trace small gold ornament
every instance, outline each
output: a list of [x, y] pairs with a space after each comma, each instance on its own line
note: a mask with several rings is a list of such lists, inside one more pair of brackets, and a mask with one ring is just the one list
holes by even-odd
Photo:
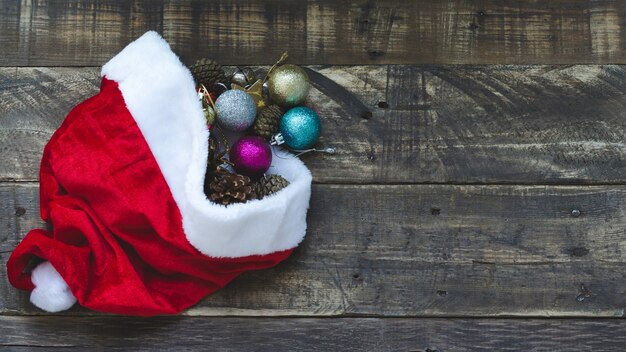
[[215, 119], [216, 115], [215, 111], [211, 106], [207, 106], [207, 107], [203, 109], [204, 115], [208, 125], [211, 126], [215, 123]]
[[200, 84], [200, 88], [198, 90], [198, 96], [200, 101], [202, 105], [202, 109], [208, 126], [211, 127], [215, 122], [216, 115], [215, 106], [211, 95], [207, 89], [203, 84]]
[[257, 109], [260, 109], [266, 106], [266, 103], [263, 97], [263, 80], [257, 80], [256, 82], [247, 88], [241, 86], [236, 84], [232, 84], [231, 87], [233, 89], [242, 90], [249, 94], [253, 99], [257, 105]]
[[299, 66], [290, 64], [286, 64], [273, 68], [268, 74], [268, 78], [267, 82], [270, 99], [280, 105], [286, 107], [292, 107], [301, 104], [306, 98], [310, 88], [309, 78], [305, 71]]

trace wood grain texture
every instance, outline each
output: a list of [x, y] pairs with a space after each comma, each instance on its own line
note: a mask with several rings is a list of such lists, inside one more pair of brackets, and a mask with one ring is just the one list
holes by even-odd
[[240, 350], [265, 351], [402, 351], [422, 352], [499, 351], [559, 351], [568, 352], [591, 351], [621, 351], [626, 343], [626, 326], [622, 321], [609, 319], [590, 321], [571, 319], [538, 320], [500, 319], [389, 319], [363, 318], [324, 319], [296, 318], [192, 318], [188, 317], [147, 319], [116, 317], [0, 317], [0, 348], [21, 351], [37, 350], [48, 348], [57, 351], [74, 351], [88, 349], [92, 351], [145, 351], [157, 349], [161, 351], [197, 350], [226, 351]]
[[[600, 317], [624, 317], [626, 297], [626, 66], [605, 64], [626, 64], [626, 7], [621, 0], [554, 0], [548, 1], [468, 0], [305, 0], [157, 1], [133, 0], [0, 0], [0, 350], [24, 351], [53, 349], [59, 351], [195, 350], [348, 351], [623, 351], [626, 344], [624, 319], [596, 319]], [[98, 67], [147, 30], [158, 30], [187, 64], [204, 55], [229, 65], [270, 64], [287, 49], [292, 63], [314, 65], [307, 68], [314, 86], [309, 101], [321, 111], [325, 130], [320, 144], [336, 146], [339, 154], [302, 156], [315, 175], [307, 238], [288, 260], [271, 270], [247, 273], [178, 317], [143, 319], [107, 316], [78, 307], [57, 316], [45, 316], [28, 302], [28, 294], [8, 285], [5, 264], [13, 249], [32, 227], [46, 227], [39, 218], [38, 167], [44, 145], [72, 107], [97, 92], [100, 78]], [[536, 317], [569, 317], [565, 319], [540, 319]]]
[[[321, 111], [324, 129], [320, 145], [337, 146], [337, 155], [308, 155], [303, 157], [318, 183], [435, 183], [594, 184], [620, 184], [626, 182], [626, 66], [605, 65], [547, 66], [382, 66], [312, 66], [310, 72], [314, 87], [308, 101]], [[99, 84], [98, 68], [0, 68], [0, 180], [36, 180], [43, 146], [72, 107], [97, 92]]]
[[477, 64], [490, 63], [537, 64], [626, 63], [626, 9], [620, 0], [594, 1], [587, 0], [527, 1], [500, 0], [450, 1], [426, 0], [421, 1], [399, 0], [324, 0], [292, 1], [286, 0], [180, 1], [82, 0], [78, 1], [2, 0], [0, 6], [0, 39], [3, 49], [0, 55], [0, 66], [76, 66], [101, 65], [131, 41], [149, 29], [160, 31], [188, 63], [205, 54], [229, 64], [270, 64], [286, 49], [294, 61], [301, 64], [417, 64]]
[[[431, 185], [395, 186], [315, 185], [308, 220], [308, 233], [304, 242], [288, 260], [271, 270], [247, 273], [185, 313], [189, 315], [234, 315], [257, 316], [296, 315], [313, 316], [361, 315], [372, 316], [623, 316], [626, 303], [626, 211], [626, 186], [469, 186]], [[2, 184], [0, 188], [0, 209], [6, 222], [0, 230], [0, 262], [4, 263], [14, 247], [29, 229], [42, 226], [38, 212], [38, 184]], [[28, 302], [26, 293], [17, 291], [1, 279], [0, 284], [0, 312], [7, 314], [40, 314]], [[83, 309], [76, 308], [66, 314], [74, 315], [93, 314]], [[5, 267], [0, 265], [0, 277], [5, 277]], [[571, 216], [574, 209], [580, 212], [579, 216]]]
[[96, 93], [100, 82], [98, 72], [92, 69], [42, 68], [14, 69], [0, 69], [0, 120], [0, 169], [3, 169], [1, 180], [22, 180], [27, 173], [30, 179], [38, 178], [39, 165], [44, 146], [50, 138], [52, 133], [60, 124], [71, 108]]

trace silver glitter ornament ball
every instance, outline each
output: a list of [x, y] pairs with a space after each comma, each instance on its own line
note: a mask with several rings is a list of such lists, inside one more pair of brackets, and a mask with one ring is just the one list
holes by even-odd
[[215, 102], [215, 108], [217, 115], [217, 119], [221, 126], [228, 130], [238, 132], [244, 131], [253, 125], [256, 115], [256, 104], [253, 98], [247, 93], [245, 91], [232, 89], [234, 90], [227, 90], [219, 96]]

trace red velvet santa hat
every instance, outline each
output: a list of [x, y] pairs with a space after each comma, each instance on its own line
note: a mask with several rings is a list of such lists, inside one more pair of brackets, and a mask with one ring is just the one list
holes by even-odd
[[[271, 196], [226, 207], [210, 202], [202, 192], [207, 159], [209, 134], [190, 73], [157, 33], [149, 32], [128, 46], [103, 67], [100, 93], [77, 106], [72, 110], [45, 148], [40, 169], [42, 218], [52, 224], [52, 231], [37, 229], [29, 232], [12, 254], [7, 264], [9, 281], [17, 288], [31, 291], [31, 302], [42, 309], [53, 312], [69, 309], [76, 301], [91, 309], [119, 314], [148, 315], [177, 313], [222, 287], [244, 271], [271, 267], [285, 259], [304, 237], [311, 182], [311, 173], [298, 158], [276, 149], [270, 172], [280, 174], [290, 182], [289, 186]], [[34, 261], [42, 261], [32, 271], [28, 270]]]

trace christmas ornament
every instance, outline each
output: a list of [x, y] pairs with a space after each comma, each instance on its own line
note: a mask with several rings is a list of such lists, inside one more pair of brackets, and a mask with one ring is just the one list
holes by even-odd
[[226, 82], [226, 78], [223, 70], [221, 66], [214, 61], [207, 58], [201, 58], [194, 63], [190, 68], [195, 81], [197, 85], [203, 84], [207, 87], [211, 87], [219, 83]]
[[253, 125], [253, 133], [263, 138], [268, 141], [274, 134], [278, 132], [278, 128], [280, 120], [284, 113], [281, 107], [277, 105], [270, 105], [260, 110], [260, 111]]
[[268, 73], [268, 92], [271, 100], [282, 106], [288, 107], [292, 107], [302, 103], [307, 96], [310, 86], [308, 75], [301, 67], [290, 64], [286, 64], [275, 68]]
[[225, 129], [237, 132], [242, 132], [249, 128], [254, 122], [256, 115], [256, 105], [252, 97], [243, 91], [239, 90], [228, 90], [220, 95], [215, 102], [215, 108], [217, 115], [217, 120]]
[[239, 85], [232, 84], [232, 89], [242, 90], [249, 94], [254, 100], [257, 106], [257, 109], [260, 109], [266, 106], [265, 99], [263, 93], [263, 80], [257, 80], [254, 84], [250, 85], [247, 89]]
[[198, 96], [200, 100], [205, 119], [209, 128], [214, 124], [216, 116], [213, 99], [211, 94], [203, 84], [200, 84], [200, 86], [198, 89]]
[[257, 80], [255, 72], [249, 67], [242, 68], [238, 68], [233, 74], [230, 79], [230, 83], [243, 87], [247, 87]]
[[267, 196], [275, 193], [289, 185], [289, 181], [279, 175], [275, 174], [273, 175], [266, 175], [261, 178], [254, 183], [253, 188], [259, 200]]
[[272, 160], [272, 153], [269, 143], [259, 136], [244, 136], [237, 141], [230, 149], [230, 161], [235, 169], [240, 173], [251, 177], [260, 176], [270, 167]]
[[318, 114], [312, 109], [305, 107], [297, 107], [289, 110], [284, 114], [280, 122], [279, 128], [280, 134], [278, 139], [284, 142], [288, 146], [293, 149], [300, 150], [306, 149], [311, 147], [316, 143], [320, 136], [321, 132], [321, 123]]
[[250, 178], [246, 176], [237, 174], [232, 174], [227, 172], [218, 175], [210, 184], [209, 188], [211, 192], [209, 198], [213, 202], [224, 205], [228, 205], [234, 203], [243, 203], [250, 199], [256, 199], [257, 197], [254, 191]]

